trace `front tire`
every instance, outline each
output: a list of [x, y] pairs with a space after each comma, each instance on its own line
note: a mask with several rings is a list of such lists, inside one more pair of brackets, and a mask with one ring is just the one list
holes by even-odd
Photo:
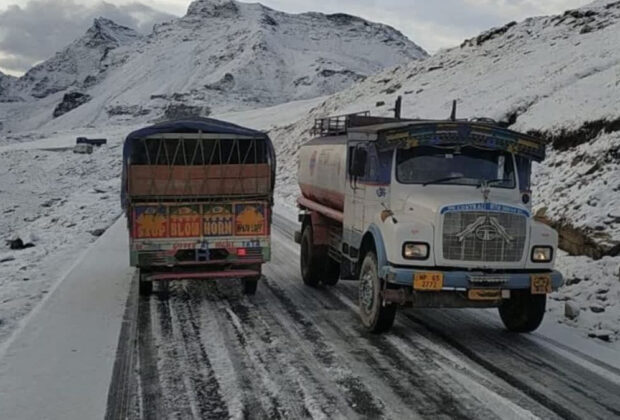
[[529, 290], [512, 290], [510, 299], [504, 300], [499, 308], [499, 314], [507, 330], [518, 333], [531, 332], [537, 329], [541, 323], [545, 314], [546, 302], [546, 295], [532, 295]]
[[359, 291], [359, 298], [360, 316], [363, 324], [366, 329], [373, 333], [381, 333], [389, 330], [392, 326], [394, 322], [397, 308], [396, 304], [384, 304], [381, 294], [382, 282], [378, 275], [377, 260], [374, 252], [370, 251], [365, 256], [360, 270]]

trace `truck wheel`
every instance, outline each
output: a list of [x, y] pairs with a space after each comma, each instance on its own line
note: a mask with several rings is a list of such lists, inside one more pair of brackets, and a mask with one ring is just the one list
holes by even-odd
[[243, 279], [243, 293], [246, 295], [254, 295], [256, 292], [260, 276], [256, 276], [258, 277], [247, 277]]
[[160, 300], [166, 300], [169, 298], [170, 294], [170, 280], [160, 280], [158, 283], [158, 295]]
[[512, 290], [510, 298], [503, 301], [499, 308], [499, 314], [507, 330], [514, 332], [531, 332], [538, 328], [542, 321], [544, 316], [546, 304], [546, 295], [533, 295], [527, 290]]
[[145, 280], [145, 273], [144, 273], [140, 271], [139, 276], [139, 294], [142, 296], [148, 296], [152, 293], [153, 287], [153, 283], [154, 282]]
[[337, 284], [339, 280], [340, 276], [340, 263], [333, 259], [328, 257], [328, 260], [324, 267], [324, 272], [322, 276], [322, 283], [329, 286], [333, 286]]
[[304, 284], [314, 287], [318, 286], [321, 279], [322, 272], [321, 267], [322, 263], [317, 252], [317, 248], [313, 244], [313, 236], [311, 224], [306, 225], [302, 234], [301, 244], [300, 261], [301, 273]]
[[381, 333], [389, 330], [393, 325], [397, 309], [396, 304], [384, 304], [381, 295], [382, 280], [378, 277], [377, 261], [374, 252], [368, 252], [365, 256], [360, 270], [359, 297], [360, 314], [363, 325], [370, 331], [374, 333]]

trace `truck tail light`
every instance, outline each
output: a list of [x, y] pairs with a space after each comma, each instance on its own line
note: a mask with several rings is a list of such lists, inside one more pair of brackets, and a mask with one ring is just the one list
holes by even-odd
[[247, 256], [247, 249], [245, 248], [237, 248], [237, 252], [236, 252], [238, 257], [243, 257]]

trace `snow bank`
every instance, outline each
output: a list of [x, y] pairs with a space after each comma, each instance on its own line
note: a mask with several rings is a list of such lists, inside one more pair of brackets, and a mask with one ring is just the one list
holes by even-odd
[[11, 338], [0, 347], [0, 403], [3, 418], [12, 419], [74, 419], [101, 418], [105, 416], [108, 390], [115, 360], [118, 339], [133, 271], [128, 265], [127, 251], [128, 246], [124, 219], [120, 219], [89, 251], [57, 285], [48, 298], [42, 301], [23, 323], [23, 327], [15, 331]]

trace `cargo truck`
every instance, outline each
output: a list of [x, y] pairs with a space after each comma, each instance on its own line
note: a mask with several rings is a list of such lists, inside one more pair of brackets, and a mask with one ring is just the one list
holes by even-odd
[[301, 245], [300, 263], [303, 282], [309, 286], [334, 285], [340, 279], [359, 279], [359, 310], [363, 326], [374, 332], [386, 331], [392, 326], [398, 305], [418, 307], [497, 307], [507, 330], [525, 333], [536, 329], [543, 319], [547, 295], [563, 283], [562, 275], [553, 269], [557, 246], [557, 232], [532, 218], [530, 179], [532, 162], [545, 159], [545, 144], [539, 139], [504, 128], [489, 120], [413, 120], [372, 117], [365, 113], [318, 119], [314, 128], [315, 137], [300, 148], [298, 178], [301, 194], [297, 202], [302, 230], [294, 236]]
[[261, 132], [214, 119], [195, 119], [166, 122], [147, 127], [133, 132], [126, 138], [123, 150], [123, 171], [121, 201], [126, 214], [129, 232], [130, 264], [139, 268], [141, 294], [150, 294], [155, 281], [160, 282], [160, 289], [166, 291], [169, 280], [196, 279], [242, 278], [245, 294], [254, 294], [261, 274], [261, 265], [270, 260], [270, 232], [276, 160], [272, 144], [268, 136]]

